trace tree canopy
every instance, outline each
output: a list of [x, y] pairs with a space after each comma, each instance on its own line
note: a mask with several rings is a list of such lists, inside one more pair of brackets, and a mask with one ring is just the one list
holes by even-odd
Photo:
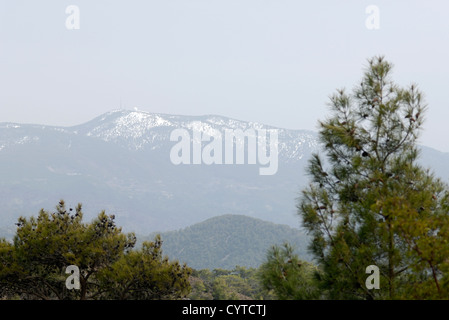
[[[144, 242], [141, 250], [133, 250], [136, 240], [134, 233], [124, 234], [120, 227], [115, 226], [115, 215], [108, 215], [103, 211], [90, 223], [84, 223], [81, 203], [74, 209], [66, 209], [65, 203], [61, 200], [53, 213], [41, 210], [37, 218], [33, 216], [26, 218], [22, 217], [18, 219], [16, 234], [12, 243], [0, 240], [0, 296], [28, 299], [176, 299], [188, 294], [190, 287], [187, 280], [191, 270], [185, 265], [181, 265], [176, 261], [172, 262], [162, 255], [160, 238], [156, 236], [155, 242]], [[69, 290], [65, 284], [68, 276], [65, 272], [68, 266], [78, 266], [80, 288]]]
[[285, 300], [302, 300], [317, 299], [321, 296], [317, 286], [315, 277], [319, 272], [316, 266], [304, 261], [300, 260], [298, 256], [294, 252], [293, 247], [286, 242], [282, 246], [274, 245], [268, 250], [266, 260], [260, 267], [259, 275], [262, 286], [267, 290], [272, 290], [278, 299]]
[[[319, 135], [325, 157], [315, 153], [309, 163], [308, 172], [311, 178], [310, 185], [304, 189], [298, 203], [298, 212], [306, 229], [312, 237], [309, 248], [322, 271], [321, 285], [330, 298], [351, 299], [448, 298], [448, 277], [449, 247], [448, 240], [449, 216], [448, 187], [427, 170], [418, 165], [416, 161], [418, 157], [417, 140], [422, 127], [426, 106], [422, 93], [414, 83], [403, 89], [391, 79], [392, 64], [380, 56], [368, 60], [368, 65], [360, 83], [350, 92], [342, 88], [330, 97], [331, 116], [319, 123]], [[365, 285], [367, 265], [377, 265], [380, 271], [380, 289], [368, 290]]]

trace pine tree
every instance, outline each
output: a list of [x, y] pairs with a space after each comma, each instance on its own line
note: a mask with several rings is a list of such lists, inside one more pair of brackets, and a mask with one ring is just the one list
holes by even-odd
[[[172, 262], [162, 255], [162, 240], [157, 236], [154, 242], [144, 242], [141, 249], [133, 251], [136, 241], [135, 233], [123, 233], [121, 228], [116, 225], [114, 215], [108, 215], [102, 210], [91, 223], [84, 223], [81, 203], [74, 209], [67, 210], [64, 201], [60, 200], [55, 212], [41, 210], [37, 218], [33, 216], [26, 218], [22, 217], [18, 219], [16, 235], [12, 244], [0, 238], [0, 298], [41, 299], [157, 299], [177, 299], [188, 294], [190, 289], [188, 280], [191, 269], [185, 265], [181, 265], [176, 261]], [[65, 272], [67, 267], [72, 265], [79, 268], [79, 290], [69, 290], [65, 285], [68, 276]]]
[[[381, 56], [370, 59], [361, 82], [350, 94], [342, 88], [330, 97], [331, 117], [319, 123], [320, 127], [319, 136], [326, 158], [315, 153], [309, 163], [308, 172], [311, 177], [311, 184], [303, 191], [298, 203], [298, 213], [312, 238], [309, 248], [323, 271], [320, 283], [331, 299], [374, 299], [421, 298], [424, 293], [444, 297], [446, 278], [445, 270], [449, 254], [446, 238], [448, 226], [448, 187], [417, 164], [419, 152], [417, 142], [423, 122], [426, 106], [422, 94], [415, 84], [403, 89], [391, 80], [392, 65]], [[380, 289], [367, 289], [365, 283], [367, 277], [366, 268], [369, 264], [380, 267]]]
[[315, 275], [319, 274], [317, 268], [308, 262], [300, 260], [298, 256], [294, 253], [293, 247], [286, 242], [281, 246], [274, 245], [268, 251], [266, 261], [259, 267], [259, 275], [262, 286], [267, 290], [273, 291], [277, 298], [283, 300], [301, 300], [318, 299], [320, 295], [315, 280]]

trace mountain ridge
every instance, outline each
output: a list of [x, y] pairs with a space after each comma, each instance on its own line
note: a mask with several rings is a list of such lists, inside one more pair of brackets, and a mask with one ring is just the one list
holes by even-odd
[[[300, 224], [296, 215], [296, 198], [300, 195], [300, 191], [309, 181], [305, 169], [312, 153], [319, 151], [318, 134], [307, 130], [279, 129], [279, 171], [273, 176], [259, 176], [258, 166], [248, 164], [230, 165], [174, 165], [170, 160], [170, 150], [176, 142], [170, 141], [170, 132], [177, 128], [207, 130], [258, 128], [276, 128], [253, 122], [248, 122], [215, 115], [193, 116], [170, 115], [128, 110], [116, 110], [101, 115], [83, 124], [68, 127], [28, 124], [0, 123], [0, 203], [4, 206], [0, 228], [11, 228], [20, 215], [36, 215], [41, 208], [51, 211], [61, 198], [72, 204], [83, 203], [88, 219], [102, 210], [115, 214], [118, 221], [126, 230], [147, 233], [157, 230], [172, 230], [222, 214], [242, 214], [272, 222], [294, 226]], [[444, 181], [449, 181], [449, 172], [445, 165], [449, 162], [449, 155], [434, 149], [422, 146], [422, 163], [429, 164]]]
[[[100, 115], [85, 123], [67, 127], [32, 124], [6, 123], [0, 123], [0, 129], [9, 128], [26, 128], [59, 131], [67, 133], [79, 134], [99, 138], [107, 142], [115, 142], [126, 146], [130, 149], [137, 150], [144, 148], [148, 144], [166, 140], [169, 136], [165, 130], [161, 132], [161, 130], [166, 129], [185, 128], [192, 129], [192, 123], [200, 122], [201, 126], [197, 129], [202, 132], [206, 131], [207, 126], [213, 126], [220, 131], [224, 128], [231, 129], [275, 129], [279, 131], [279, 155], [294, 161], [295, 158], [301, 158], [302, 154], [300, 150], [301, 146], [315, 151], [318, 147], [315, 132], [308, 130], [293, 130], [280, 128], [255, 122], [247, 122], [223, 116], [215, 115], [187, 116], [118, 109]], [[296, 142], [293, 145], [289, 146], [293, 140]], [[288, 145], [285, 141], [291, 141]], [[156, 149], [159, 146], [152, 146]], [[4, 145], [2, 149], [8, 146]]]

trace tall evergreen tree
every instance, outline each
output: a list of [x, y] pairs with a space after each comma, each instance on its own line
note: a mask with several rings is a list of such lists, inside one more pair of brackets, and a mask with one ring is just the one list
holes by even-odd
[[[326, 158], [314, 153], [308, 167], [311, 183], [303, 192], [298, 202], [298, 212], [305, 227], [312, 237], [309, 248], [322, 269], [321, 285], [332, 299], [383, 299], [436, 297], [443, 298], [447, 293], [447, 262], [449, 257], [448, 236], [448, 187], [417, 164], [418, 154], [417, 141], [423, 122], [423, 117], [426, 107], [422, 94], [415, 84], [403, 89], [395, 84], [391, 78], [392, 65], [381, 56], [370, 59], [360, 84], [350, 93], [342, 88], [330, 97], [331, 117], [319, 123], [320, 127], [319, 136]], [[377, 265], [380, 270], [380, 289], [368, 289], [365, 284], [367, 276], [366, 267], [370, 265]]]

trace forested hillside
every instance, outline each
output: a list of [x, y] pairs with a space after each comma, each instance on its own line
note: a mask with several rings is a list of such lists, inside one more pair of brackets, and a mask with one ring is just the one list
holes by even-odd
[[[262, 263], [270, 246], [287, 242], [294, 246], [299, 256], [304, 260], [309, 260], [306, 250], [307, 241], [304, 233], [297, 229], [241, 215], [225, 215], [209, 219], [205, 221], [180, 230], [161, 233], [165, 253], [172, 259], [178, 259], [182, 262], [186, 262], [191, 267], [197, 269], [232, 269], [236, 266], [257, 267]], [[147, 239], [153, 239], [155, 234], [151, 234]], [[146, 240], [141, 236], [141, 241]]]

